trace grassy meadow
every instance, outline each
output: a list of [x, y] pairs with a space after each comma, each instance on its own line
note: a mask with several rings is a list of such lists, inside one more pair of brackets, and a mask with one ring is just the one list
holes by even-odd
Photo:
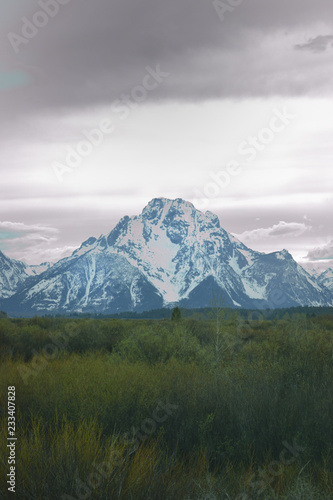
[[0, 498], [15, 498], [7, 489], [8, 458], [7, 437], [7, 387], [16, 387], [16, 497], [20, 499], [93, 500], [245, 500], [249, 499], [324, 500], [333, 499], [333, 315], [309, 317], [305, 314], [291, 312], [280, 319], [266, 319], [261, 314], [245, 317], [220, 309], [209, 319], [142, 320], [63, 318], [0, 319], [0, 433]]

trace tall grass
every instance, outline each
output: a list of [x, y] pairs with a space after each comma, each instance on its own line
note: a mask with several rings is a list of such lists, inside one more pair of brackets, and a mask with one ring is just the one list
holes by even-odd
[[[254, 498], [283, 499], [332, 498], [333, 488], [332, 456], [333, 430], [331, 419], [333, 412], [333, 337], [332, 318], [309, 319], [305, 330], [294, 320], [252, 322], [246, 340], [237, 331], [235, 319], [224, 324], [221, 336], [221, 354], [217, 361], [214, 325], [209, 322], [143, 322], [97, 321], [94, 339], [94, 320], [77, 320], [80, 332], [51, 358], [46, 359], [42, 348], [56, 336], [62, 340], [67, 320], [39, 318], [32, 320], [0, 320], [0, 344], [4, 352], [0, 367], [1, 421], [0, 495], [11, 498], [7, 491], [6, 400], [7, 386], [16, 385], [17, 427], [17, 483], [18, 499], [68, 498], [171, 499], [201, 500], [211, 498]], [[280, 463], [285, 441], [292, 445], [295, 441], [302, 448], [291, 464]]]

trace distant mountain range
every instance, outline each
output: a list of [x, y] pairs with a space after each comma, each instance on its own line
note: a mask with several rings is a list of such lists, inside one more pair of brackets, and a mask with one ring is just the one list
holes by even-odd
[[0, 250], [0, 299], [7, 298], [13, 295], [17, 291], [22, 288], [24, 284], [28, 283], [30, 277], [39, 275], [46, 270], [51, 267], [52, 263], [45, 263], [38, 265], [27, 265], [23, 262], [8, 258]]
[[148, 203], [139, 216], [124, 216], [111, 232], [98, 238], [91, 237], [69, 256], [52, 265], [48, 263], [37, 266], [28, 266], [22, 262], [10, 259], [0, 252], [0, 308], [11, 315], [94, 313], [112, 314], [127, 311], [142, 311], [177, 305], [189, 308], [206, 307], [218, 301], [229, 307], [244, 308], [271, 308], [301, 306], [333, 306], [333, 271], [329, 270], [317, 277], [309, 275], [292, 257], [287, 250], [266, 254], [251, 250], [221, 227], [218, 217], [209, 211], [201, 213], [192, 204], [181, 199], [171, 200], [157, 197]]

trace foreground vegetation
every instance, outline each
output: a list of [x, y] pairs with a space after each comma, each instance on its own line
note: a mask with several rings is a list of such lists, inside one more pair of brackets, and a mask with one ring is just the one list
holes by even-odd
[[1, 397], [0, 498], [14, 498], [7, 490], [7, 387], [16, 386], [17, 430], [17, 498], [24, 499], [89, 499], [153, 500], [264, 499], [305, 500], [333, 498], [333, 389], [333, 316], [308, 317], [301, 313], [284, 315], [284, 319], [266, 320], [261, 314], [242, 317], [216, 309], [216, 316], [210, 320], [180, 319], [176, 313], [173, 320], [64, 319], [60, 318], [0, 319], [0, 391]]

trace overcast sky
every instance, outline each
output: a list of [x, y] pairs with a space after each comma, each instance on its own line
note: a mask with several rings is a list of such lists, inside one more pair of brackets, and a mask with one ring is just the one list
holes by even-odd
[[333, 267], [333, 179], [332, 170], [333, 148], [333, 0], [236, 0], [214, 1], [208, 0], [20, 0], [0, 0], [1, 11], [0, 132], [1, 168], [0, 203], [0, 249], [9, 256], [34, 264], [67, 256], [88, 237], [108, 233], [122, 216], [139, 214], [153, 197], [184, 198], [201, 210], [211, 210], [219, 215], [222, 226], [250, 247], [263, 252], [271, 252], [287, 248], [300, 263], [309, 266]]

